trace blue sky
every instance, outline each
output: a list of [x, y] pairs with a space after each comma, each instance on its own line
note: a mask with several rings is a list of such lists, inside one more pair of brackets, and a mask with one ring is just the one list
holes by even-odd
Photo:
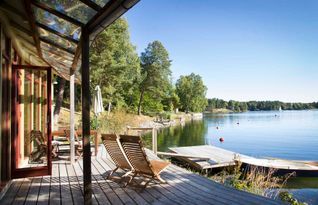
[[139, 54], [146, 48], [148, 43], [157, 40], [161, 41], [168, 51], [172, 60], [173, 79], [177, 80], [180, 75], [186, 75], [193, 72], [202, 76], [205, 84], [208, 88], [207, 98], [215, 97], [227, 100], [231, 99], [244, 101], [249, 100], [279, 100], [287, 102], [307, 102], [318, 101], [318, 0], [202, 0], [198, 1], [192, 0], [142, 0], [125, 15], [130, 25], [131, 41], [137, 48]]

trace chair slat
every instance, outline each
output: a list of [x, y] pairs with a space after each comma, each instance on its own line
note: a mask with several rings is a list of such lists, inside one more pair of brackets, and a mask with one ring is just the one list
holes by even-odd
[[127, 169], [131, 170], [131, 166], [127, 160], [126, 156], [125, 156], [123, 151], [121, 148], [116, 134], [103, 134], [101, 135], [102, 141], [103, 143], [112, 160], [113, 160], [116, 165], [122, 169]]

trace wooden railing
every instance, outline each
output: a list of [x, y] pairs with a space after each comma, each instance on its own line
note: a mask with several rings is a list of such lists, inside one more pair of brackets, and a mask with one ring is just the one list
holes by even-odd
[[127, 126], [127, 130], [126, 134], [130, 134], [130, 131], [151, 131], [152, 133], [152, 150], [157, 156], [157, 129], [153, 127], [133, 127]]

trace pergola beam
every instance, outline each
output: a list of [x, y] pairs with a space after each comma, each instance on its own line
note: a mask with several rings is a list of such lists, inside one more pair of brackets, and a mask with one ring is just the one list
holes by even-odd
[[36, 0], [32, 0], [32, 4], [39, 8], [40, 8], [44, 10], [61, 18], [67, 21], [80, 27], [84, 26], [85, 25], [81, 22], [65, 14], [54, 9], [53, 9], [45, 4], [42, 3]]
[[[73, 62], [71, 68], [72, 71], [75, 71], [77, 67], [78, 61], [81, 54], [82, 45], [83, 44], [79, 43], [76, 49], [74, 56]], [[80, 42], [82, 38], [83, 37], [81, 37]]]
[[33, 34], [32, 31], [31, 31], [26, 28], [22, 26], [16, 22], [12, 20], [10, 20], [10, 25], [15, 28], [24, 33], [30, 36], [34, 35]]
[[39, 39], [44, 42], [60, 49], [65, 51], [66, 52], [71, 54], [74, 55], [75, 53], [73, 50], [66, 48], [62, 46], [61, 46], [53, 41], [50, 40], [42, 37], [39, 38]]
[[97, 4], [94, 2], [90, 0], [80, 0], [80, 1], [96, 11], [99, 11], [103, 8], [101, 7]]
[[[128, 10], [140, 0], [109, 0], [111, 1], [107, 2], [105, 6], [91, 19], [90, 20], [86, 25], [90, 34], [94, 32], [95, 29], [108, 19], [110, 22], [106, 25], [102, 25], [102, 27], [106, 27], [124, 13]], [[122, 12], [117, 13], [119, 12], [118, 11], [122, 10]]]
[[32, 36], [36, 45], [37, 50], [38, 54], [42, 60], [43, 58], [43, 56], [41, 50], [39, 37], [35, 23], [35, 20], [33, 12], [31, 8], [31, 0], [25, 0], [24, 2], [26, 11], [28, 15], [28, 20], [32, 31]]
[[79, 42], [79, 41], [75, 39], [70, 36], [63, 34], [45, 25], [38, 22], [36, 22], [36, 25], [41, 28], [56, 35], [57, 35], [62, 38], [75, 43], [78, 44]]
[[91, 19], [90, 20], [87, 24], [88, 30], [90, 33], [99, 25], [100, 25], [102, 21], [104, 21], [107, 16], [109, 16], [110, 13], [121, 5], [124, 0], [109, 0], [111, 1], [107, 2], [105, 6]]
[[19, 16], [23, 19], [25, 19], [28, 17], [22, 12], [20, 12], [20, 11], [13, 7], [9, 4], [4, 1], [2, 1], [1, 4], [1, 8], [3, 8], [7, 11]]
[[[85, 27], [87, 28], [89, 34], [91, 34], [105, 19], [110, 18], [108, 19], [113, 19], [112, 15], [114, 11], [121, 7], [126, 11], [127, 10], [139, 1], [140, 0], [110, 0], [103, 8], [99, 10], [97, 14], [87, 23]], [[81, 44], [78, 44], [78, 46], [75, 52], [74, 60], [72, 66], [71, 70], [76, 70], [76, 69], [81, 52]], [[124, 3], [127, 3], [128, 7], [124, 6], [127, 5]]]

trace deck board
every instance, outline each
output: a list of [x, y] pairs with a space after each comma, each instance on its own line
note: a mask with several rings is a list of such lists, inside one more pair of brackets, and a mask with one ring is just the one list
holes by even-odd
[[[149, 204], [179, 204], [183, 205], [188, 204], [200, 205], [205, 204], [221, 205], [228, 204], [251, 205], [256, 204], [281, 204], [279, 202], [245, 192], [236, 190], [219, 184], [199, 175], [186, 170], [175, 165], [171, 165], [161, 174], [163, 179], [168, 182], [165, 184], [152, 184], [143, 191], [130, 186], [124, 187], [113, 179], [107, 180], [105, 178], [115, 165], [107, 156], [103, 149], [100, 150], [98, 157], [92, 157], [92, 172], [93, 204], [140, 204], [144, 205]], [[66, 161], [54, 161], [52, 168], [53, 174], [50, 176], [37, 177], [14, 180], [6, 193], [0, 202], [1, 205], [18, 204], [67, 204], [83, 204], [83, 181], [82, 158], [72, 165]], [[147, 154], [150, 159], [158, 159], [155, 155], [147, 150]], [[120, 170], [113, 175], [119, 176], [124, 172]]]
[[41, 183], [39, 189], [39, 193], [38, 197], [37, 202], [38, 205], [47, 205], [49, 201], [50, 187], [50, 177], [46, 176], [45, 176], [41, 178]]
[[32, 179], [31, 184], [29, 191], [29, 192], [25, 201], [25, 205], [36, 205], [38, 200], [38, 196], [40, 188], [41, 182], [41, 177], [36, 177]]
[[[93, 165], [96, 169], [97, 170], [99, 175], [103, 177], [104, 180], [107, 176], [109, 172], [112, 168], [106, 163], [102, 160], [98, 160], [100, 161], [93, 161]], [[142, 197], [133, 190], [132, 189], [122, 188], [133, 201], [138, 204], [148, 204]], [[107, 180], [108, 184], [107, 184], [112, 190], [120, 188], [118, 184], [111, 181], [112, 180]], [[107, 186], [105, 191], [109, 191], [109, 187], [108, 189]], [[110, 200], [113, 201], [115, 200]], [[124, 201], [126, 200], [121, 200]]]
[[15, 182], [11, 184], [8, 190], [7, 191], [7, 192], [3, 197], [1, 201], [1, 204], [12, 204], [15, 199], [18, 192], [24, 180], [25, 179], [17, 179], [19, 180], [15, 180]]
[[66, 164], [66, 168], [68, 180], [70, 184], [71, 193], [73, 198], [73, 204], [75, 205], [79, 205], [83, 204], [83, 200], [84, 200], [83, 194], [81, 190], [81, 188], [77, 180], [76, 175], [74, 171], [73, 166], [70, 164]]
[[66, 163], [61, 163], [59, 164], [60, 176], [60, 183], [62, 184], [61, 187], [61, 203], [64, 204], [73, 204], [73, 199], [71, 191], [69, 179], [67, 173], [66, 167]]
[[[77, 164], [76, 162], [73, 166], [75, 173], [77, 177], [77, 179], [80, 185], [82, 192], [83, 193], [84, 193], [83, 188], [83, 171], [80, 165], [79, 164], [80, 159], [79, 161], [78, 159]], [[96, 197], [94, 192], [93, 191], [92, 200], [92, 204], [95, 204], [93, 205], [99, 204]]]

